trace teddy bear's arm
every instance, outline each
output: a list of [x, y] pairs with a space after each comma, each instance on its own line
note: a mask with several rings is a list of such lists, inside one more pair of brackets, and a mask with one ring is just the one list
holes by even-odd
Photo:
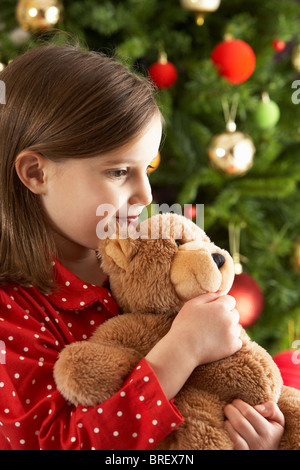
[[136, 363], [141, 359], [140, 354], [132, 350], [122, 349], [112, 344], [97, 344], [91, 341], [82, 341], [73, 343], [65, 347], [61, 353], [54, 367], [54, 377], [58, 389], [65, 398], [75, 405], [94, 406], [106, 400], [115, 394], [122, 386], [125, 379]]
[[134, 314], [121, 314], [107, 321], [97, 329], [90, 340], [72, 343], [63, 349], [54, 367], [54, 376], [58, 389], [66, 399], [76, 405], [92, 406], [100, 403], [114, 395], [122, 386], [126, 378], [134, 367], [150, 350], [169, 329], [171, 321], [164, 315], [161, 321], [157, 321], [158, 315]]

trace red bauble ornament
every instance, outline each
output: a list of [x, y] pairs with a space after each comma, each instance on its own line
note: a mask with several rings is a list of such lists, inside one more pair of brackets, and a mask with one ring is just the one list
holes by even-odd
[[254, 279], [249, 275], [245, 273], [242, 273], [235, 276], [235, 279], [232, 287], [229, 293], [229, 295], [233, 296], [236, 300], [236, 308], [240, 315], [240, 324], [245, 328], [252, 326], [257, 320], [261, 314], [264, 306], [264, 297], [262, 292], [260, 288]]
[[217, 67], [219, 74], [223, 76], [232, 84], [239, 84], [245, 82], [251, 76], [254, 71], [256, 63], [256, 58], [253, 49], [244, 41], [236, 39], [226, 40], [215, 47], [210, 57]]
[[286, 46], [286, 44], [283, 40], [277, 39], [276, 39], [272, 41], [272, 45], [273, 49], [277, 52], [280, 52], [284, 50]]
[[162, 53], [159, 58], [159, 60], [150, 66], [149, 70], [149, 74], [151, 79], [159, 89], [168, 88], [172, 86], [176, 81], [178, 77], [177, 69], [172, 63], [168, 61], [165, 53]]
[[299, 351], [291, 350], [286, 350], [274, 356], [273, 358], [279, 369], [283, 380], [284, 385], [292, 387], [300, 390], [300, 355]]
[[184, 216], [190, 219], [192, 219], [196, 218], [197, 214], [197, 208], [193, 205], [188, 205], [184, 207]]

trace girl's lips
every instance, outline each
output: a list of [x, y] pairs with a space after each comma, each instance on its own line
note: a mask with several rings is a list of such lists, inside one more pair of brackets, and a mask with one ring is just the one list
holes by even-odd
[[121, 224], [127, 223], [128, 224], [137, 224], [138, 222], [139, 215], [138, 217], [138, 215], [136, 216], [131, 216], [124, 218], [117, 218], [117, 221]]
[[128, 217], [127, 219], [128, 223], [135, 224], [139, 223], [138, 222], [138, 216], [134, 216], [132, 217]]

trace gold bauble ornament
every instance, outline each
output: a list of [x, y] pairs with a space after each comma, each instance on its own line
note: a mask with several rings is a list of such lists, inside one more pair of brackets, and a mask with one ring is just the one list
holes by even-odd
[[293, 48], [292, 55], [292, 62], [294, 67], [296, 71], [300, 73], [300, 43]]
[[221, 2], [221, 0], [181, 0], [181, 4], [184, 9], [189, 10], [195, 12], [196, 16], [196, 23], [200, 26], [204, 24], [205, 15], [208, 13], [216, 11], [219, 7]]
[[148, 168], [147, 173], [149, 174], [155, 171], [158, 167], [160, 163], [161, 159], [160, 152], [158, 152], [157, 156], [152, 160], [149, 167]]
[[54, 27], [62, 17], [63, 7], [61, 0], [19, 0], [16, 9], [16, 17], [22, 29], [32, 32], [47, 31]]
[[291, 263], [295, 272], [299, 274], [300, 274], [300, 237], [298, 237], [294, 245], [294, 246], [291, 258]]
[[232, 121], [228, 121], [226, 128], [226, 132], [214, 136], [211, 141], [208, 148], [208, 153], [212, 167], [217, 170], [232, 175], [243, 175], [252, 167], [255, 153], [256, 151], [254, 144], [250, 136], [244, 134], [244, 133], [236, 131], [236, 124]]

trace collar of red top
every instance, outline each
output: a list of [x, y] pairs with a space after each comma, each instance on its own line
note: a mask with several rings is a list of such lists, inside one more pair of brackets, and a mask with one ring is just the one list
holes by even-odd
[[109, 289], [109, 282], [108, 277], [105, 281], [102, 286], [97, 286], [82, 281], [78, 277], [68, 270], [55, 258], [54, 263], [55, 273], [58, 290], [48, 295], [48, 300], [58, 308], [66, 310], [78, 310], [83, 309], [96, 302], [100, 302], [113, 315], [117, 315], [120, 313], [117, 305]]

